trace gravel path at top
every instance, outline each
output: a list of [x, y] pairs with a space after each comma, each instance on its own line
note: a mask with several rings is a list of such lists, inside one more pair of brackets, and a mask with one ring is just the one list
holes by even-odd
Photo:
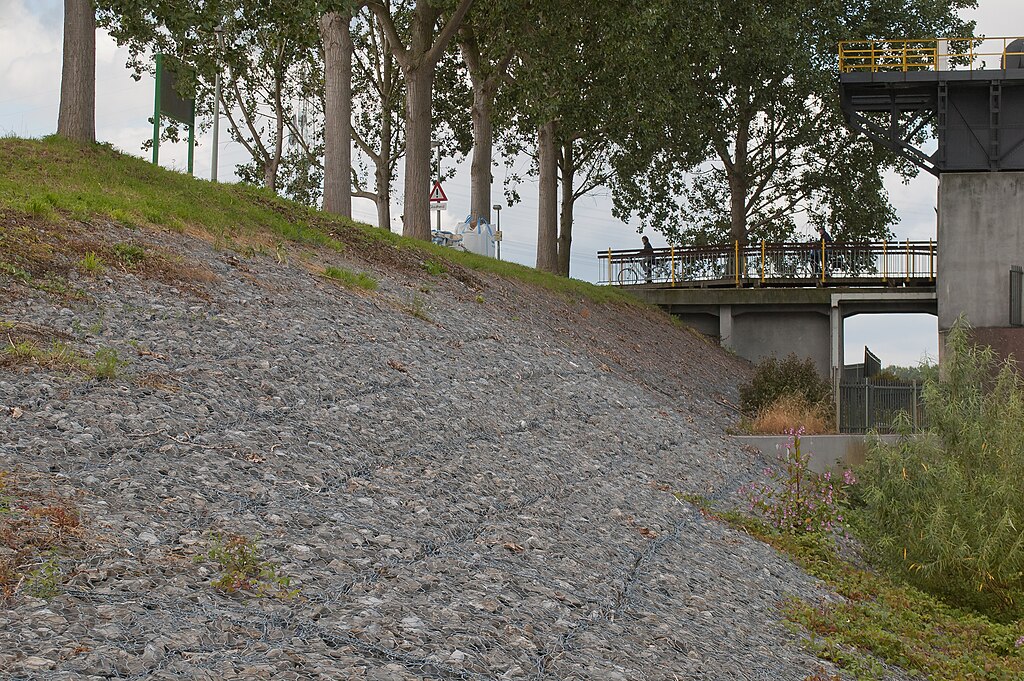
[[[380, 277], [378, 292], [353, 292], [308, 271], [298, 253], [285, 262], [266, 256], [247, 258], [176, 234], [129, 234], [112, 227], [107, 239], [133, 238], [176, 253], [214, 275], [198, 294], [121, 272], [72, 279], [88, 296], [81, 301], [53, 298], [0, 275], [9, 297], [0, 307], [0, 320], [44, 326], [69, 335], [86, 354], [107, 345], [131, 362], [109, 381], [38, 370], [0, 369], [0, 468], [73, 501], [81, 511], [86, 551], [60, 559], [68, 583], [51, 601], [22, 597], [0, 608], [0, 676], [22, 679], [716, 679], [800, 681], [820, 666], [779, 619], [778, 604], [788, 596], [830, 598], [820, 585], [770, 548], [703, 515], [672, 492], [729, 499], [765, 465], [722, 434], [749, 366], [650, 310], [596, 305], [460, 269], [434, 278], [412, 263], [384, 268], [351, 254], [332, 258]], [[211, 588], [215, 565], [194, 559], [208, 549], [212, 532], [259, 538], [265, 553], [300, 592], [293, 598], [231, 596]]]

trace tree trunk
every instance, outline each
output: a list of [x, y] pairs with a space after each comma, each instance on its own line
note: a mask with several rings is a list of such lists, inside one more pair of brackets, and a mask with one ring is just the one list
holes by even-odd
[[274, 103], [276, 124], [275, 143], [273, 155], [264, 166], [266, 188], [276, 193], [278, 170], [282, 156], [284, 129], [285, 125], [283, 104], [282, 100], [283, 74], [278, 74], [275, 79]]
[[95, 142], [95, 14], [91, 0], [64, 0], [64, 13], [63, 58], [60, 101], [57, 134], [66, 138], [82, 142]]
[[558, 182], [556, 140], [557, 128], [555, 121], [550, 121], [541, 125], [538, 130], [539, 182], [538, 239], [536, 269], [553, 273], [558, 273]]
[[484, 219], [490, 222], [492, 177], [491, 172], [493, 146], [492, 97], [487, 88], [474, 86], [473, 91], [472, 122], [473, 130], [473, 158], [471, 168], [471, 214]]
[[381, 129], [381, 139], [380, 154], [375, 160], [376, 166], [375, 170], [376, 204], [378, 215], [378, 227], [391, 231], [390, 199], [391, 195], [391, 170], [390, 165], [392, 157], [391, 137], [392, 133], [391, 114], [382, 108]]
[[429, 241], [431, 237], [429, 198], [431, 171], [431, 137], [433, 64], [411, 69], [406, 72], [406, 151], [404, 195], [404, 223], [403, 234], [408, 237]]
[[745, 113], [749, 110], [749, 106], [743, 105], [740, 110], [735, 144], [735, 156], [731, 168], [727, 168], [727, 172], [730, 191], [730, 235], [732, 241], [738, 241], [741, 247], [747, 245], [749, 240], [747, 229], [747, 210], [746, 203], [749, 186], [749, 179], [747, 175], [747, 167], [750, 137], [750, 120]]
[[351, 186], [351, 123], [352, 93], [351, 88], [353, 47], [350, 29], [351, 15], [347, 13], [332, 12], [322, 15], [320, 28], [324, 51], [325, 103], [325, 121], [324, 188], [323, 209], [327, 212], [351, 218], [352, 201]]
[[573, 213], [575, 198], [574, 192], [575, 166], [574, 149], [572, 141], [562, 144], [561, 195], [560, 232], [558, 239], [558, 275], [565, 277], [569, 277], [573, 221]]

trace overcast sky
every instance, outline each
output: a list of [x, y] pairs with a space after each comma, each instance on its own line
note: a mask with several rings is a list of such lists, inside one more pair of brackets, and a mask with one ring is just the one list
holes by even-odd
[[[0, 134], [35, 137], [52, 133], [56, 127], [60, 83], [63, 4], [61, 0], [0, 0]], [[118, 48], [102, 30], [97, 37], [97, 137], [128, 153], [142, 155], [141, 144], [151, 136], [152, 127], [147, 121], [152, 112], [153, 83], [150, 77], [135, 83], [125, 67], [127, 52]], [[937, 319], [928, 315], [857, 316], [846, 321], [846, 361], [857, 362], [867, 344], [888, 364], [914, 365], [924, 356], [937, 356]], [[571, 269], [573, 276], [593, 281], [598, 275], [596, 252], [601, 249], [640, 246], [635, 227], [612, 218], [608, 192], [598, 192], [577, 201]], [[900, 219], [893, 229], [900, 239], [926, 239], [935, 237], [936, 181], [924, 172], [906, 186], [895, 176], [886, 183]], [[528, 181], [518, 188], [523, 202], [502, 211], [502, 257], [533, 266], [535, 259], [536, 229], [536, 184]], [[978, 22], [978, 33], [988, 35], [1024, 34], [1024, 5], [1021, 0], [980, 0], [979, 7], [968, 14]], [[469, 159], [459, 162], [456, 176], [444, 184], [450, 207], [442, 216], [442, 225], [453, 226], [469, 213]], [[231, 140], [222, 126], [219, 175], [222, 180], [232, 178], [235, 164], [246, 161], [245, 150]], [[208, 135], [200, 137], [195, 158], [195, 175], [210, 177], [211, 149]], [[161, 145], [161, 164], [184, 169], [186, 152], [183, 145]], [[499, 204], [505, 174], [525, 175], [525, 160], [510, 172], [502, 165], [495, 170], [494, 200]], [[376, 211], [370, 202], [355, 200], [354, 217], [376, 223]], [[656, 246], [666, 245], [661, 235], [646, 229]], [[392, 214], [401, 215], [401, 184]]]

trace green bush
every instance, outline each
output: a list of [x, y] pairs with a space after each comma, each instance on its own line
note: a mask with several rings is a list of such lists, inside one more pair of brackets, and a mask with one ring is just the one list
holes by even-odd
[[955, 602], [1000, 617], [1022, 614], [1019, 597], [1024, 596], [1024, 427], [1024, 388], [1012, 360], [999, 364], [991, 348], [971, 345], [968, 325], [960, 321], [946, 337], [946, 354], [938, 375], [925, 381], [923, 397], [929, 420], [928, 430], [916, 437], [910, 437], [911, 425], [905, 414], [897, 421], [902, 436], [895, 445], [875, 444], [863, 471], [867, 538], [881, 561], [916, 585]]
[[811, 405], [818, 405], [831, 399], [832, 388], [830, 382], [819, 374], [813, 360], [809, 359], [800, 360], [794, 353], [783, 359], [769, 358], [762, 361], [757, 367], [751, 382], [740, 387], [741, 410], [754, 418], [764, 409], [777, 402], [781, 396], [798, 396]]

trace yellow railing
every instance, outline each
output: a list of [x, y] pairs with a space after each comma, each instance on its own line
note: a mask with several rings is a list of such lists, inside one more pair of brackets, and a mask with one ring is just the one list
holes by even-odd
[[908, 40], [891, 39], [840, 41], [839, 46], [839, 68], [842, 73], [892, 71], [932, 71], [994, 69], [1004, 68], [1007, 58], [1024, 55], [1024, 48], [1009, 46], [1020, 37], [1001, 37], [997, 38], [935, 38]]

